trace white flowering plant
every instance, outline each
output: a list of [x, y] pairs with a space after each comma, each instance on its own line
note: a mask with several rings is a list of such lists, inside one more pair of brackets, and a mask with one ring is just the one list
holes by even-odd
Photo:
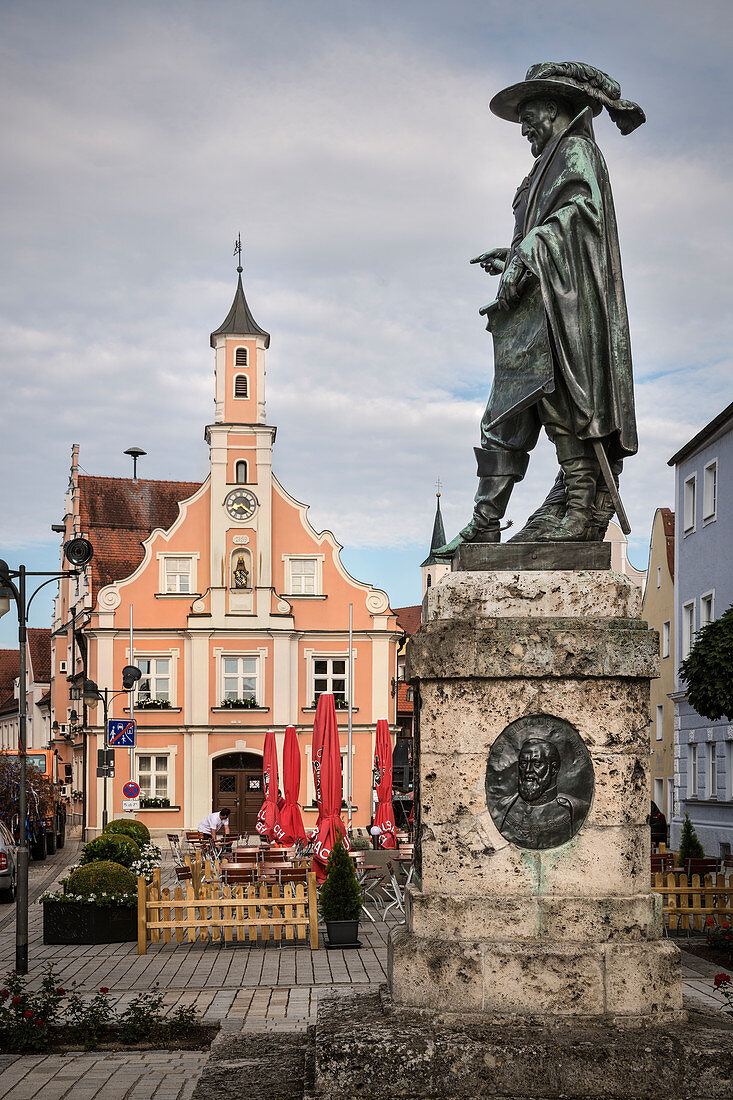
[[142, 846], [140, 856], [137, 860], [133, 862], [130, 868], [131, 872], [137, 877], [144, 876], [148, 882], [152, 879], [153, 872], [160, 866], [162, 856], [161, 849], [152, 843], [149, 843]]
[[134, 907], [137, 903], [137, 893], [123, 893], [108, 891], [87, 892], [81, 893], [58, 891], [56, 892], [46, 892], [39, 897], [38, 902], [42, 904], [47, 903], [64, 903], [95, 904], [99, 906], [113, 906]]

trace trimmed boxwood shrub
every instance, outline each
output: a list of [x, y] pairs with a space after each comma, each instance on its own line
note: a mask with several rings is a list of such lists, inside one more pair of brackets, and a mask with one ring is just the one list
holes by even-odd
[[150, 842], [150, 833], [147, 827], [143, 823], [133, 819], [116, 819], [109, 822], [105, 828], [103, 833], [122, 834], [128, 834], [140, 846]]
[[350, 838], [350, 847], [352, 851], [370, 850], [372, 847], [371, 840], [367, 837], [356, 834]]
[[137, 884], [135, 877], [128, 868], [118, 863], [106, 860], [87, 864], [78, 868], [71, 873], [65, 884], [65, 889], [67, 893], [80, 895], [109, 893], [116, 894], [130, 894], [135, 892]]
[[327, 921], [359, 920], [362, 905], [361, 891], [356, 878], [353, 863], [340, 837], [333, 846], [328, 858], [326, 878], [321, 888], [320, 903], [322, 918]]
[[140, 857], [140, 849], [137, 843], [130, 836], [123, 834], [110, 834], [104, 833], [86, 844], [81, 855], [80, 863], [84, 865], [100, 861], [110, 861], [128, 868]]

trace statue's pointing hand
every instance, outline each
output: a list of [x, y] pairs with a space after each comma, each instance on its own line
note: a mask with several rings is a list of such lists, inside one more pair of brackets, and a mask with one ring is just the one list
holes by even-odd
[[508, 310], [519, 301], [524, 288], [525, 278], [530, 273], [518, 257], [514, 256], [504, 269], [497, 294], [497, 299], [500, 309]]
[[500, 275], [504, 270], [509, 253], [509, 249], [505, 248], [496, 248], [470, 260], [471, 264], [479, 263], [484, 271], [492, 275]]

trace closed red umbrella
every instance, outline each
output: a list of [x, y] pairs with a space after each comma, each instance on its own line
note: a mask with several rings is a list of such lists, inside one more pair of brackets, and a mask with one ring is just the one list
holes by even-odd
[[301, 761], [300, 752], [295, 727], [290, 724], [286, 729], [283, 752], [283, 771], [284, 803], [280, 812], [280, 825], [285, 843], [291, 844], [298, 840], [305, 840], [306, 837], [300, 807], [298, 803]]
[[278, 794], [278, 771], [275, 735], [273, 730], [268, 730], [265, 736], [263, 755], [263, 780], [265, 795], [265, 799], [259, 812], [256, 827], [257, 832], [271, 840], [278, 840], [281, 832], [279, 827]]
[[392, 849], [396, 847], [394, 815], [392, 803], [392, 748], [387, 719], [378, 719], [376, 731], [374, 766], [374, 784], [378, 799], [378, 804], [373, 824], [381, 829], [379, 841], [381, 848]]
[[316, 782], [316, 799], [320, 791], [321, 808], [319, 818], [314, 834], [314, 868], [319, 882], [324, 881], [326, 864], [333, 845], [340, 835], [346, 847], [350, 847], [346, 830], [340, 815], [343, 791], [340, 746], [333, 693], [324, 693], [319, 697], [314, 728], [314, 743], [319, 751], [314, 756], [314, 775]]

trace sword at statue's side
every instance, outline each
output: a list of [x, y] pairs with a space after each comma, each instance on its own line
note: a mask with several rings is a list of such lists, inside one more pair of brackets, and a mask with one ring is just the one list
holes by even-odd
[[618, 491], [618, 490], [602, 440], [594, 439], [592, 443], [602, 474], [610, 495], [623, 533], [628, 536], [631, 532], [631, 527]]

